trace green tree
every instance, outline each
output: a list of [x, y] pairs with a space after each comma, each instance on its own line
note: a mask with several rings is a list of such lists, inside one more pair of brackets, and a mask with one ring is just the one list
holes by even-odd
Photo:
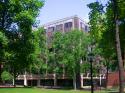
[[[125, 24], [123, 23], [124, 17], [124, 13], [123, 13], [125, 10], [123, 6], [124, 6], [124, 1], [122, 0], [117, 0], [119, 1], [113, 0], [109, 0], [108, 4], [106, 5], [108, 5], [106, 11], [107, 23], [106, 30], [103, 36], [104, 36], [103, 39], [103, 41], [108, 40], [108, 43], [105, 43], [107, 54], [105, 52], [105, 57], [108, 56], [109, 51], [111, 53], [116, 55], [114, 56], [117, 56], [118, 66], [119, 72], [119, 76], [120, 80], [119, 78], [120, 85], [119, 92], [122, 93], [123, 93], [123, 82], [124, 84], [123, 80], [124, 80], [123, 76], [122, 76], [124, 71], [123, 66], [124, 65], [123, 62], [122, 58], [124, 58], [124, 41], [125, 35], [124, 37], [124, 32], [123, 28], [124, 29], [123, 25]], [[111, 57], [110, 55], [108, 59], [111, 59]], [[116, 54], [117, 52], [117, 55]]]
[[91, 3], [87, 5], [89, 8], [90, 9], [89, 16], [90, 22], [89, 20], [90, 28], [90, 34], [92, 38], [93, 38], [95, 42], [100, 42], [98, 41], [102, 38], [102, 34], [105, 28], [104, 26], [103, 28], [103, 20], [104, 22], [103, 18], [104, 16], [103, 15], [103, 11], [104, 13], [103, 8], [104, 8], [103, 5], [98, 2], [94, 2], [92, 3]]
[[119, 22], [118, 24], [119, 20], [119, 15], [118, 10], [119, 12], [118, 7], [118, 1], [116, 0], [112, 0], [113, 6], [114, 19], [115, 31], [116, 45], [117, 55], [118, 59], [119, 73], [119, 83], [120, 83], [119, 87], [119, 91], [120, 93], [124, 93], [124, 72], [123, 63], [122, 56], [121, 47], [119, 33], [120, 32], [119, 29]]
[[13, 77], [9, 72], [5, 71], [3, 71], [1, 75], [1, 77], [4, 82], [7, 81], [12, 81]]
[[56, 37], [57, 39], [55, 45], [55, 50], [56, 60], [60, 61], [59, 62], [59, 64], [64, 65], [64, 66], [66, 70], [65, 74], [66, 73], [69, 73], [67, 74], [73, 78], [73, 81], [74, 89], [79, 88], [80, 88], [80, 62], [82, 59], [82, 57], [84, 57], [87, 51], [89, 42], [88, 34], [82, 31], [76, 30], [72, 31], [70, 31], [65, 34], [58, 33], [56, 36], [58, 37]]
[[[110, 64], [114, 64], [112, 62], [116, 56], [119, 58], [117, 59], [119, 64], [118, 69], [119, 67], [120, 87], [120, 93], [123, 93], [123, 76], [123, 69], [122, 64], [123, 66], [122, 59], [123, 58], [124, 58], [124, 27], [123, 28], [124, 22], [123, 23], [124, 17], [124, 10], [125, 12], [124, 5], [125, 4], [124, 0], [117, 0], [119, 1], [113, 0], [109, 0], [107, 4], [105, 13], [102, 14], [103, 13], [97, 10], [99, 10], [102, 8], [98, 6], [99, 4], [99, 2], [97, 2], [89, 4], [89, 8], [93, 10], [90, 13], [90, 30], [93, 29], [95, 34], [91, 34], [97, 37], [93, 37], [97, 40], [95, 41], [99, 40], [99, 42], [97, 42], [99, 46], [100, 47], [97, 47], [102, 49], [102, 51], [100, 55], [106, 60], [107, 68], [109, 68]], [[95, 16], [96, 13], [101, 15], [100, 16], [103, 16], [104, 14], [105, 18], [102, 21]], [[95, 32], [100, 31], [101, 35], [101, 38], [99, 39], [97, 39], [98, 35], [100, 35], [100, 34]], [[99, 25], [101, 25], [102, 29], [98, 29]], [[98, 20], [100, 20], [99, 23], [101, 24], [98, 24]], [[95, 35], [96, 33], [97, 35], [97, 36]], [[97, 12], [95, 12], [96, 10]], [[97, 27], [97, 31], [96, 29]], [[117, 55], [116, 54], [117, 52]], [[116, 66], [117, 68], [117, 65]]]
[[[106, 40], [108, 39], [103, 37], [106, 36], [110, 35], [109, 34], [107, 35], [107, 32], [105, 35], [106, 30], [107, 24], [106, 25], [107, 21], [106, 16], [103, 9], [104, 7], [102, 4], [97, 1], [98, 2], [95, 2], [88, 4], [88, 6], [90, 9], [89, 16], [90, 32], [91, 38], [94, 39], [94, 44], [95, 42], [94, 46], [95, 46], [93, 50], [95, 56], [101, 56], [101, 58], [105, 58], [105, 60], [109, 59], [109, 58], [111, 55], [111, 54], [107, 56], [105, 55], [110, 53], [107, 52], [111, 52], [108, 50], [110, 49], [112, 45], [109, 46], [109, 43], [112, 44], [110, 43], [112, 42], [108, 42], [108, 43], [106, 42], [110, 40]], [[107, 68], [107, 74], [106, 76], [108, 77], [109, 60], [108, 60], [106, 64], [104, 64]], [[98, 66], [94, 68], [97, 70], [100, 66], [100, 65], [96, 63]], [[100, 74], [99, 72], [98, 74]]]
[[[108, 76], [109, 68], [112, 69], [113, 62], [112, 61], [116, 55], [115, 50], [115, 42], [114, 44], [115, 38], [113, 30], [113, 23], [112, 19], [113, 17], [111, 16], [112, 12], [111, 9], [107, 9], [105, 13], [103, 9], [104, 7], [104, 6], [98, 2], [92, 2], [94, 3], [90, 3], [88, 6], [90, 9], [91, 10], [89, 14], [90, 22], [89, 21], [90, 25], [90, 33], [91, 37], [93, 37], [95, 41], [95, 45], [94, 52], [95, 55], [101, 56], [101, 58], [105, 58], [104, 59], [102, 63], [107, 69], [107, 75], [106, 73], [107, 80], [108, 82]], [[116, 69], [117, 66], [118, 65], [114, 65]], [[98, 69], [97, 67], [96, 69]]]
[[54, 67], [53, 72], [55, 76], [54, 83], [55, 87], [57, 84], [57, 76], [61, 75], [62, 73], [64, 76], [65, 72], [64, 70], [65, 70], [63, 62], [62, 64], [61, 62], [63, 59], [63, 51], [64, 53], [63, 48], [63, 41], [62, 43], [63, 39], [63, 34], [60, 32], [55, 32], [53, 37], [52, 46], [53, 50], [52, 51], [53, 63]]
[[[32, 72], [32, 74], [46, 75], [47, 73], [47, 71], [48, 67], [47, 69], [48, 61], [48, 50], [49, 52], [48, 48], [47, 43], [46, 33], [44, 29], [42, 28], [38, 28], [37, 30], [33, 31], [34, 37], [34, 47], [35, 51], [33, 55], [34, 56], [34, 60], [33, 64], [31, 64], [30, 68], [30, 72]], [[38, 85], [40, 85], [40, 82], [39, 83]], [[40, 81], [40, 77], [39, 80]]]
[[0, 1], [0, 10], [1, 8], [0, 13], [0, 29], [5, 33], [9, 40], [9, 45], [8, 49], [10, 54], [8, 60], [8, 62], [11, 68], [11, 72], [13, 73], [14, 79], [14, 81], [16, 77], [21, 71], [25, 71], [29, 66], [29, 65], [33, 63], [33, 58], [34, 49], [33, 40], [32, 27], [35, 22], [35, 20], [39, 13], [40, 8], [43, 6], [43, 1], [35, 0], [20, 0], [22, 1], [16, 0], [4, 0]]
[[[1, 75], [2, 71], [1, 64], [2, 66], [4, 62], [5, 63], [7, 56], [7, 48], [8, 40], [4, 33], [2, 32], [0, 32], [0, 77]], [[0, 78], [0, 83], [1, 81], [1, 76]]]
[[43, 28], [37, 28], [39, 29], [33, 32], [34, 36], [34, 42], [35, 50], [34, 57], [35, 59], [33, 64], [31, 64], [31, 69], [36, 70], [34, 71], [38, 73], [39, 70], [39, 72], [42, 71], [41, 73], [43, 74], [44, 73], [45, 75], [45, 71], [46, 65], [45, 67], [46, 63], [46, 59], [47, 55], [46, 50], [47, 52], [46, 38], [46, 33]]

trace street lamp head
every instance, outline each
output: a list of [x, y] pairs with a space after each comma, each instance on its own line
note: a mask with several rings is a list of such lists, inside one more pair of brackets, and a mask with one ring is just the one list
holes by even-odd
[[93, 62], [94, 60], [94, 54], [93, 53], [89, 53], [88, 56], [88, 60], [89, 62]]

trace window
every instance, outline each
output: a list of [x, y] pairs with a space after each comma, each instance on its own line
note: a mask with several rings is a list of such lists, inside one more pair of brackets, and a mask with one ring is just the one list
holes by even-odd
[[52, 38], [54, 30], [54, 27], [48, 27], [47, 32], [47, 36], [50, 38]]
[[67, 22], [69, 23], [65, 23], [65, 28], [71, 28], [72, 26], [72, 22]]
[[56, 31], [63, 31], [63, 24], [60, 24], [56, 26]]
[[49, 27], [48, 30], [48, 32], [53, 32], [55, 30], [54, 27]]
[[72, 22], [69, 22], [64, 24], [64, 28], [65, 32], [71, 31], [72, 26]]
[[71, 28], [72, 26], [72, 22], [69, 22], [68, 26]]
[[85, 26], [85, 30], [87, 33], [88, 29], [88, 26]]
[[65, 28], [68, 28], [68, 23], [65, 23]]
[[80, 26], [81, 30], [84, 30], [84, 25], [81, 21], [80, 23]]

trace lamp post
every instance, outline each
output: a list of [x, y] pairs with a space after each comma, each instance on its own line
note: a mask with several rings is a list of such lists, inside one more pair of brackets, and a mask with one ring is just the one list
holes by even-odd
[[93, 53], [89, 53], [88, 58], [89, 58], [90, 66], [91, 79], [91, 93], [94, 93], [94, 89], [93, 80], [93, 69], [92, 65], [94, 57]]

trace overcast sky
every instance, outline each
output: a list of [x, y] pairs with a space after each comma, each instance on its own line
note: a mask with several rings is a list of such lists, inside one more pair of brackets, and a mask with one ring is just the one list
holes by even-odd
[[40, 19], [40, 25], [44, 24], [48, 22], [49, 22], [63, 18], [68, 17], [75, 15], [79, 15], [78, 16], [86, 21], [88, 21], [88, 17], [89, 9], [87, 6], [87, 4], [88, 4], [95, 1], [102, 1], [100, 2], [104, 3], [108, 0], [45, 0], [45, 4], [43, 8], [41, 9], [40, 14], [38, 18], [39, 21]]

